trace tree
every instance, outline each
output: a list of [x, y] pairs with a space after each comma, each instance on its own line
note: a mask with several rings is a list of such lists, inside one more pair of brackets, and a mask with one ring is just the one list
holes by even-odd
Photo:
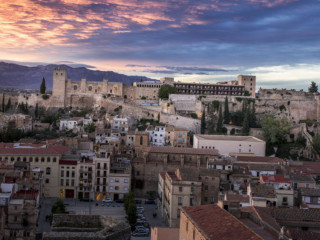
[[310, 93], [317, 93], [318, 92], [318, 88], [317, 84], [313, 81], [312, 81], [308, 90], [309, 90]]
[[44, 76], [40, 87], [40, 92], [41, 94], [45, 94], [46, 92], [46, 84]]
[[5, 112], [5, 102], [4, 104], [5, 99], [5, 95], [3, 92], [2, 106], [1, 111], [4, 112]]
[[230, 116], [228, 102], [228, 97], [226, 96], [225, 100], [224, 115], [224, 122], [225, 124], [229, 124], [230, 120]]
[[286, 138], [289, 133], [291, 127], [289, 122], [287, 118], [277, 119], [272, 115], [270, 114], [266, 114], [261, 117], [261, 120], [260, 120], [264, 138], [267, 143], [274, 144], [278, 144], [278, 145], [286, 141]]
[[205, 134], [206, 125], [205, 114], [205, 110], [203, 110], [201, 120], [201, 134]]
[[255, 108], [255, 104], [253, 101], [251, 112], [250, 110], [249, 119], [249, 124], [250, 128], [252, 128], [256, 127], [256, 121]]
[[11, 107], [11, 98], [9, 98], [7, 104], [5, 108], [5, 111], [8, 111]]
[[312, 146], [313, 150], [319, 155], [320, 155], [320, 136], [318, 133], [314, 138], [313, 136]]
[[217, 126], [217, 130], [216, 128], [217, 133], [223, 133], [223, 120], [222, 111], [222, 107], [220, 106], [219, 110], [218, 121]]
[[88, 123], [90, 124], [86, 124], [84, 127], [84, 129], [86, 133], [90, 133], [94, 132], [96, 127], [95, 127], [94, 123]]
[[249, 123], [249, 109], [247, 109], [245, 113], [243, 122], [242, 127], [242, 133], [246, 135], [250, 134], [249, 133], [250, 128]]
[[35, 109], [35, 114], [34, 112], [35, 118], [38, 118], [39, 114], [39, 109], [38, 104], [37, 102]]
[[137, 217], [137, 212], [136, 203], [134, 202], [130, 202], [128, 208], [127, 215], [128, 221], [131, 226], [135, 225]]
[[173, 94], [178, 92], [178, 91], [174, 86], [166, 84], [165, 84], [163, 85], [162, 85], [158, 92], [158, 97], [161, 99], [167, 99], [169, 98], [169, 94]]
[[215, 111], [213, 104], [212, 103], [209, 105], [209, 109], [208, 113], [209, 117], [207, 129], [209, 134], [213, 134], [215, 131], [215, 127], [216, 117], [214, 113]]

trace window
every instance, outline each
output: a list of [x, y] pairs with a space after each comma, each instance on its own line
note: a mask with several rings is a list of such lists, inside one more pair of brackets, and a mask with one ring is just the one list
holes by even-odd
[[66, 171], [66, 177], [69, 177], [69, 171]]
[[128, 183], [128, 179], [124, 179], [124, 183]]
[[115, 190], [119, 190], [119, 186], [115, 186]]
[[71, 182], [71, 186], [74, 186], [74, 179], [72, 179]]
[[47, 185], [49, 183], [49, 179], [46, 179], [45, 182]]
[[54, 162], [56, 162], [56, 158], [54, 156], [53, 161]]
[[41, 162], [45, 162], [45, 158], [43, 156], [41, 159]]
[[75, 177], [75, 173], [76, 172], [72, 171], [72, 175], [71, 175], [73, 179]]
[[23, 159], [23, 162], [26, 162], [27, 160], [27, 158], [25, 156]]
[[74, 85], [74, 90], [77, 90], [77, 85]]
[[60, 185], [63, 186], [64, 184], [64, 179], [61, 179]]
[[140, 136], [140, 145], [143, 145], [143, 138], [144, 137]]
[[137, 176], [140, 176], [140, 172], [138, 170], [136, 173]]
[[208, 188], [208, 185], [205, 185], [205, 189], [207, 192]]
[[64, 171], [61, 171], [61, 177], [64, 177]]
[[183, 187], [179, 187], [179, 192], [182, 192], [183, 191]]
[[180, 209], [177, 209], [177, 217], [180, 218]]
[[192, 185], [191, 189], [191, 193], [195, 192], [194, 191], [194, 187]]
[[17, 216], [14, 216], [14, 221], [17, 222]]
[[92, 91], [92, 86], [89, 86], [88, 89], [90, 91]]
[[39, 158], [37, 156], [35, 159], [35, 162], [39, 162]]
[[178, 205], [182, 205], [182, 197], [178, 197]]
[[192, 198], [190, 198], [190, 206], [193, 206], [194, 204], [194, 199]]
[[128, 191], [128, 187], [124, 187], [124, 191]]
[[46, 169], [46, 174], [49, 175], [51, 174], [51, 169], [52, 168], [48, 167]]
[[49, 157], [47, 157], [47, 162], [50, 162], [51, 160], [51, 158]]
[[111, 186], [110, 185], [109, 190], [114, 190], [114, 188], [115, 187]]
[[29, 159], [29, 162], [33, 162], [33, 158], [31, 156]]
[[66, 179], [66, 186], [69, 186], [69, 179]]
[[115, 178], [115, 182], [119, 182], [119, 179], [117, 178]]
[[306, 185], [306, 188], [309, 188], [310, 186], [308, 182]]
[[112, 178], [111, 177], [109, 181], [112, 183], [114, 182], [114, 179]]
[[211, 190], [212, 192], [215, 191], [215, 187], [213, 186], [211, 186]]

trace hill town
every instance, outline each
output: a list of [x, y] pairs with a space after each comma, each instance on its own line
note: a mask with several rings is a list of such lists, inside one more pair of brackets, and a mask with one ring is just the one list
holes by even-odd
[[311, 82], [308, 92], [291, 89], [256, 89], [259, 76], [239, 75], [230, 80], [213, 83], [178, 81], [171, 77], [166, 77], [155, 80], [145, 78], [131, 83], [104, 78], [99, 81], [84, 78], [71, 80], [66, 67], [60, 66], [52, 71], [52, 91], [46, 88], [48, 83], [44, 76], [38, 89], [31, 91], [2, 89], [0, 93], [0, 231], [2, 239], [42, 239], [46, 240], [69, 239], [150, 239], [154, 240], [221, 239], [231, 240], [264, 239], [320, 239], [320, 96], [316, 82]]

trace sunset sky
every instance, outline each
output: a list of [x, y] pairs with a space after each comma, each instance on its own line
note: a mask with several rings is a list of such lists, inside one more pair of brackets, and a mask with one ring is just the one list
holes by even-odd
[[64, 63], [90, 67], [91, 69], [110, 70], [130, 75], [142, 75], [157, 79], [164, 76], [171, 76], [180, 81], [211, 82], [236, 79], [237, 74], [256, 74], [258, 87], [267, 88], [307, 89], [311, 81], [319, 82], [320, 76], [320, 0], [162, 0], [46, 0], [0, 0], [0, 59], [5, 61], [22, 62], [26, 65], [34, 65], [46, 63]]

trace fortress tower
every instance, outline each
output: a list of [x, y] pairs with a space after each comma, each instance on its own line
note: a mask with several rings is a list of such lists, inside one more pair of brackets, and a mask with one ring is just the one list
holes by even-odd
[[63, 107], [65, 105], [66, 89], [66, 69], [56, 68], [55, 68], [53, 72], [53, 83], [52, 94], [55, 99], [60, 106], [60, 103]]
[[255, 97], [256, 78], [256, 76], [246, 75], [238, 75], [238, 76], [237, 80], [239, 85], [241, 85], [245, 86], [245, 90], [249, 92], [251, 97]]

